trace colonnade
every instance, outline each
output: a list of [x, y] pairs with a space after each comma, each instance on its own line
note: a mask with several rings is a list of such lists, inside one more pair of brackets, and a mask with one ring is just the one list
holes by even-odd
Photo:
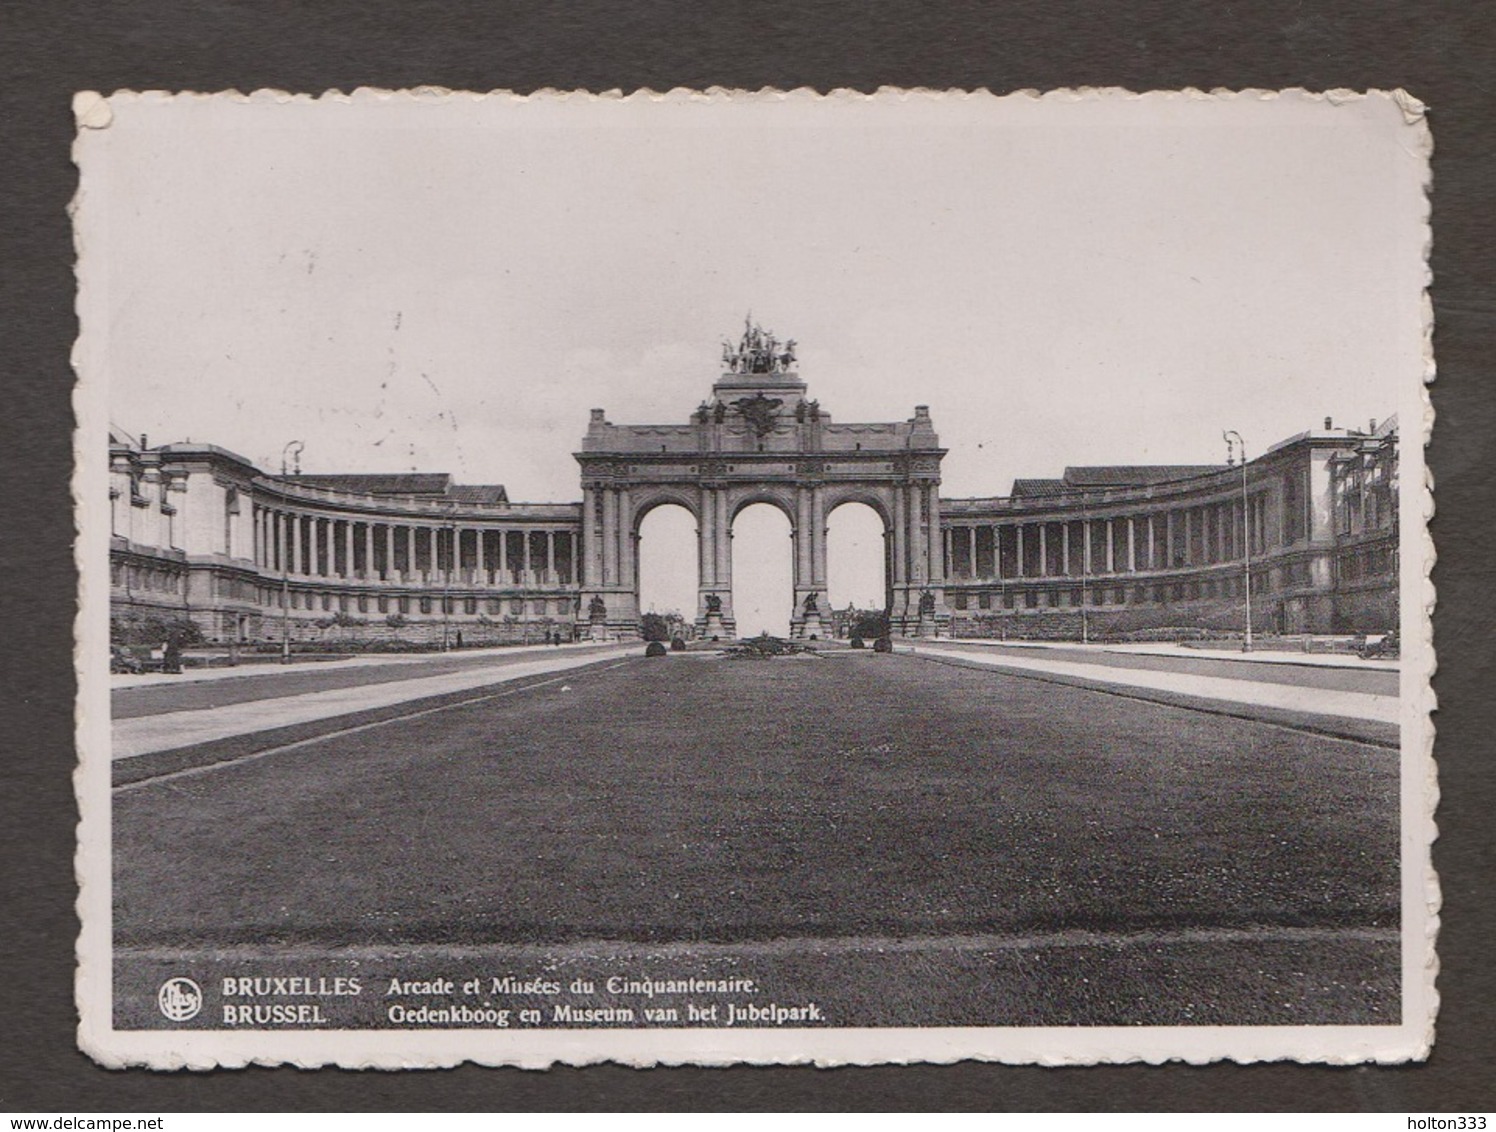
[[254, 517], [254, 561], [259, 568], [278, 574], [318, 579], [422, 585], [462, 584], [489, 587], [567, 585], [575, 583], [576, 533], [564, 525], [479, 525], [460, 523], [387, 522], [313, 514], [255, 504]]
[[[1202, 566], [1242, 560], [1243, 552], [1242, 501], [1238, 498], [1188, 507], [1153, 510], [1139, 514], [1031, 521], [953, 518], [943, 533], [947, 577], [953, 580], [1006, 580], [1126, 574]], [[1251, 496], [1248, 525], [1254, 556], [1262, 553], [1274, 542], [1265, 494]]]

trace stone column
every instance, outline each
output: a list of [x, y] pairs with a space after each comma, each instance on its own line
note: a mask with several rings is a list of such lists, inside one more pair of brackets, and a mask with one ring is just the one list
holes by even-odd
[[366, 578], [371, 579], [376, 577], [374, 553], [374, 524], [367, 521], [364, 525], [364, 547], [365, 557], [364, 562]]
[[[925, 510], [928, 527], [927, 543], [928, 551], [927, 559], [928, 565], [927, 575], [930, 582], [938, 586], [945, 581], [944, 561], [941, 546], [941, 511], [938, 493], [938, 484], [927, 484], [925, 490], [927, 498]], [[975, 557], [973, 563], [975, 571]]]
[[1041, 522], [1038, 526], [1038, 556], [1039, 568], [1038, 575], [1043, 578], [1049, 575], [1047, 552], [1047, 523]]
[[821, 591], [824, 599], [828, 580], [827, 555], [827, 515], [825, 507], [825, 491], [823, 487], [817, 486], [812, 488], [811, 505], [812, 526], [811, 535], [811, 551], [813, 584]]
[[1136, 535], [1134, 517], [1129, 515], [1126, 520], [1127, 528], [1127, 572], [1132, 573], [1137, 572], [1136, 545]]
[[1018, 522], [1015, 526], [1016, 538], [1016, 554], [1015, 559], [1016, 577], [1023, 579], [1026, 575], [1025, 551], [1024, 524]]
[[620, 576], [620, 584], [632, 589], [635, 584], [636, 546], [636, 535], [629, 488], [625, 487], [618, 490], [618, 513], [617, 522], [619, 542]]
[[1173, 568], [1175, 563], [1175, 524], [1174, 511], [1171, 509], [1165, 512], [1165, 538], [1164, 542], [1165, 552], [1164, 568]]
[[920, 497], [924, 494], [917, 483], [910, 483], [910, 546], [910, 582], [919, 585], [925, 584], [929, 555], [925, 548], [925, 506]]
[[894, 486], [894, 527], [893, 584], [899, 585], [907, 583], [906, 559], [907, 537], [907, 523], [904, 485], [899, 484]]
[[1106, 537], [1106, 555], [1105, 564], [1107, 573], [1112, 574], [1116, 573], [1115, 558], [1114, 533], [1115, 519], [1108, 518], [1104, 520]]
[[994, 561], [994, 578], [1000, 581], [1004, 579], [1004, 574], [1002, 562], [1002, 539], [1003, 525], [995, 522], [992, 526], [993, 553]]
[[[603, 508], [603, 559], [602, 582], [604, 586], [616, 585], [618, 580], [618, 558], [617, 497], [613, 489], [607, 487], [603, 492], [602, 500]], [[526, 538], [524, 556], [525, 569], [528, 569], [528, 539]]]
[[556, 531], [547, 529], [546, 536], [546, 564], [547, 576], [549, 584], [556, 584], [556, 568], [555, 539]]
[[731, 531], [728, 499], [726, 491], [719, 489], [716, 494], [717, 525], [716, 530], [716, 585], [729, 592], [724, 598], [724, 608], [731, 612], [728, 603], [732, 582]]
[[1155, 518], [1154, 513], [1150, 512], [1146, 517], [1146, 553], [1147, 569], [1153, 570], [1158, 568], [1156, 557], [1156, 541]]
[[703, 487], [698, 490], [697, 532], [698, 538], [698, 570], [699, 586], [704, 590], [709, 590], [716, 585], [716, 504], [714, 491]]
[[287, 558], [288, 542], [288, 528], [287, 517], [284, 512], [277, 511], [275, 515], [276, 543], [276, 569], [282, 573], [289, 572], [289, 566]]
[[1082, 549], [1083, 563], [1082, 576], [1087, 578], [1092, 572], [1093, 561], [1092, 532], [1092, 523], [1088, 517], [1082, 521]]
[[[527, 588], [533, 585], [531, 554], [531, 528], [523, 528], [520, 533], [522, 553], [521, 558], [521, 584]], [[618, 576], [618, 565], [615, 544], [613, 563], [613, 579], [616, 584]], [[616, 541], [616, 498], [613, 498], [613, 517]]]
[[1070, 521], [1067, 520], [1061, 524], [1061, 573], [1067, 577], [1072, 575], [1070, 545]]
[[977, 527], [973, 525], [966, 528], [968, 548], [968, 567], [967, 578], [974, 580], [978, 577], [977, 556]]
[[809, 491], [802, 486], [796, 489], [794, 532], [794, 565], [792, 586], [797, 591], [812, 586], [813, 568], [811, 560], [809, 533], [811, 525]]
[[[580, 565], [580, 582], [585, 586], [596, 586], [599, 581], [593, 559], [596, 541], [596, 501], [594, 489], [584, 486], [582, 533], [582, 551], [584, 556]], [[500, 529], [499, 566], [501, 584], [507, 584], [507, 556], [504, 531]]]

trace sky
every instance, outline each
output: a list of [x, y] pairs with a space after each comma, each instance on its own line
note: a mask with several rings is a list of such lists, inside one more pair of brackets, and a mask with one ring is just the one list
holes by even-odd
[[303, 440], [306, 472], [448, 470], [461, 482], [503, 482], [514, 501], [578, 500], [575, 452], [593, 406], [618, 423], [684, 423], [718, 374], [721, 337], [738, 333], [746, 313], [799, 345], [800, 375], [835, 421], [902, 421], [927, 403], [944, 446], [943, 496], [1005, 495], [1016, 476], [1057, 476], [1067, 464], [1223, 462], [1222, 429], [1239, 430], [1252, 453], [1330, 417], [1359, 425], [1414, 405], [1422, 350], [1423, 204], [1416, 139], [1388, 100], [1318, 101], [1305, 98], [927, 97], [858, 98], [488, 99], [112, 99], [113, 124], [83, 137], [80, 252], [101, 285], [84, 293], [83, 319], [116, 425], [158, 443], [183, 439], [219, 444], [275, 471], [287, 441]]

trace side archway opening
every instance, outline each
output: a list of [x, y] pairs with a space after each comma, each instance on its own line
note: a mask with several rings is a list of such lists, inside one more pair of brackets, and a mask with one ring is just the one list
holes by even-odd
[[[827, 598], [831, 609], [840, 612], [851, 607], [859, 613], [883, 613], [888, 603], [886, 529], [883, 519], [873, 507], [861, 502], [848, 502], [838, 506], [827, 516]], [[842, 629], [850, 633], [855, 616]]]
[[696, 521], [691, 512], [679, 504], [662, 504], [651, 509], [640, 522], [637, 554], [641, 630], [647, 632], [651, 613], [662, 619], [671, 633], [679, 630], [688, 635], [696, 616], [698, 564]]

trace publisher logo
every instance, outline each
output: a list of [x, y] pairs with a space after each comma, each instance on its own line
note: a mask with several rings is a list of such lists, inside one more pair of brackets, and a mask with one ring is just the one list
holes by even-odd
[[187, 978], [177, 977], [168, 980], [161, 985], [158, 994], [158, 1003], [161, 1013], [169, 1020], [175, 1022], [184, 1022], [194, 1017], [200, 1012], [202, 1005], [202, 993], [200, 987], [193, 981]]

